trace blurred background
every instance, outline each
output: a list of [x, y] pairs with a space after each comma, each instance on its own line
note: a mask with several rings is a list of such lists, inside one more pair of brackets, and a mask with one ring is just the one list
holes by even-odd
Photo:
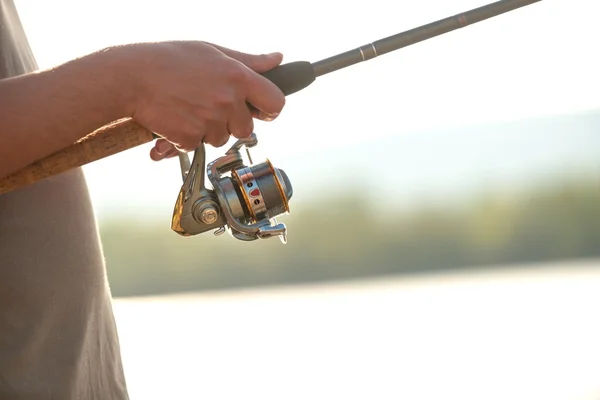
[[[255, 122], [259, 141], [253, 160], [267, 158], [287, 172], [294, 186], [291, 214], [281, 219], [290, 229], [287, 246], [275, 240], [245, 243], [226, 236], [204, 235], [183, 239], [170, 230], [170, 217], [181, 183], [178, 160], [151, 162], [149, 144], [84, 167], [100, 225], [131, 399], [186, 399], [440, 399], [600, 399], [600, 90], [598, 48], [599, 29], [591, 1], [541, 2], [320, 78], [309, 88], [288, 98], [284, 112], [274, 123]], [[136, 1], [130, 0], [29, 2], [15, 1], [42, 69], [110, 45], [140, 41], [183, 39], [204, 40], [251, 53], [282, 51], [286, 61], [316, 61], [411, 28], [486, 4], [476, 0], [364, 1]], [[210, 161], [227, 149], [210, 149]]]

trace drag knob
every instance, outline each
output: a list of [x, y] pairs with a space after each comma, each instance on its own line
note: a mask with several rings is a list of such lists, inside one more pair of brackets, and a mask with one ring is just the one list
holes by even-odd
[[278, 168], [274, 168], [275, 173], [278, 180], [282, 187], [283, 191], [284, 194], [288, 202], [292, 198], [293, 194], [293, 188], [291, 182], [288, 177], [284, 170]]

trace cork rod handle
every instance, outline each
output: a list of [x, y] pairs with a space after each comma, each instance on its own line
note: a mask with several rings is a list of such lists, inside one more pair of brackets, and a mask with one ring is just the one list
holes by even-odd
[[156, 136], [150, 131], [130, 119], [126, 119], [113, 122], [98, 129], [70, 146], [31, 164], [19, 171], [7, 177], [0, 180], [0, 195], [50, 177], [135, 147], [152, 141]]

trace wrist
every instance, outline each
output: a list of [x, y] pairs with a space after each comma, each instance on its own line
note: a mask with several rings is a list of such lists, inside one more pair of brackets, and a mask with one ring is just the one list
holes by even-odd
[[89, 79], [94, 80], [101, 92], [106, 95], [104, 99], [106, 109], [109, 114], [117, 119], [129, 117], [133, 116], [140, 97], [141, 87], [136, 78], [137, 66], [132, 56], [130, 46], [116, 46], [114, 47], [109, 47], [85, 57], [81, 61], [87, 64], [86, 69], [89, 73]]

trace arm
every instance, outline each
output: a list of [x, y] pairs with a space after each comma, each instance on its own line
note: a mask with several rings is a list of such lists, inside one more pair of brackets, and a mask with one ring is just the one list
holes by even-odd
[[[281, 54], [253, 56], [202, 42], [167, 42], [131, 45], [111, 48], [76, 59], [52, 69], [28, 74], [0, 81], [0, 178], [8, 176], [35, 161], [70, 145], [103, 125], [121, 118], [130, 117], [141, 125], [165, 138], [167, 142], [181, 150], [190, 151], [203, 142], [219, 147], [225, 144], [230, 136], [247, 137], [253, 130], [252, 117], [271, 121], [284, 107], [285, 98], [278, 88], [258, 73], [274, 68], [281, 62]], [[263, 113], [253, 114], [248, 107], [248, 102]]]
[[96, 53], [71, 61], [56, 68], [0, 80], [0, 177], [5, 177], [37, 160], [68, 146], [98, 128], [115, 120], [132, 114], [133, 98], [130, 81], [127, 77], [125, 59], [115, 49], [102, 53]]

